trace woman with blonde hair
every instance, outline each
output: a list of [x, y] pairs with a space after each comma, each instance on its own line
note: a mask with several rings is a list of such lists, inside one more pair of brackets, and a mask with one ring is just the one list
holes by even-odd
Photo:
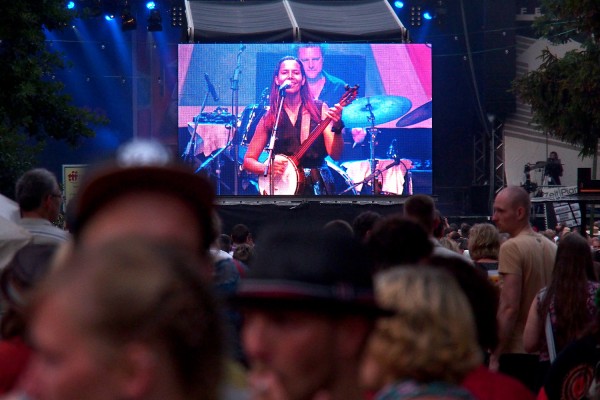
[[501, 240], [498, 230], [494, 225], [487, 223], [480, 223], [474, 225], [470, 230], [468, 243], [469, 253], [474, 262], [486, 270], [497, 269], [498, 265], [498, 257]]
[[473, 226], [469, 233], [468, 245], [469, 255], [473, 261], [476, 267], [487, 275], [490, 281], [498, 285], [499, 281], [498, 267], [499, 263], [498, 259], [501, 242], [500, 234], [496, 226], [489, 223], [478, 223]]
[[468, 372], [479, 366], [484, 358], [477, 342], [477, 334], [471, 308], [466, 297], [452, 276], [444, 271], [426, 267], [399, 267], [377, 274], [375, 282], [377, 300], [381, 307], [395, 311], [393, 316], [380, 319], [368, 344], [366, 358], [362, 375], [365, 385], [372, 389], [384, 387], [375, 395], [377, 400], [391, 400], [427, 398], [462, 399], [473, 399], [472, 395], [459, 385]]

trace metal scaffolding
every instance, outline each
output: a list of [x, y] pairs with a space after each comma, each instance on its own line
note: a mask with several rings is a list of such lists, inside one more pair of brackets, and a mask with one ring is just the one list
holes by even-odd
[[486, 165], [486, 142], [483, 135], [476, 135], [473, 139], [473, 179], [472, 186], [481, 186], [485, 185], [487, 181]]
[[496, 126], [492, 126], [493, 156], [493, 178], [492, 180], [495, 194], [505, 186], [505, 170], [504, 137], [503, 130], [504, 124], [500, 121]]

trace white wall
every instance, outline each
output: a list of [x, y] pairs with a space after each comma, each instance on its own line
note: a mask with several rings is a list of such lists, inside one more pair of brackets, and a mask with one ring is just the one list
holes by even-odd
[[[525, 182], [524, 169], [525, 164], [540, 161], [545, 161], [550, 151], [556, 151], [562, 161], [564, 170], [562, 184], [568, 186], [575, 186], [577, 182], [577, 168], [592, 168], [592, 158], [581, 159], [578, 154], [581, 149], [548, 136], [543, 132], [531, 125], [531, 107], [517, 99], [517, 111], [504, 122], [504, 152], [506, 184], [511, 185], [519, 185]], [[536, 69], [540, 66], [542, 60], [539, 57], [544, 48], [550, 48], [552, 52], [560, 57], [568, 51], [579, 47], [579, 43], [573, 42], [558, 46], [554, 46], [546, 40], [535, 40], [517, 35], [517, 77]], [[531, 178], [534, 183], [541, 184], [542, 172], [538, 170], [531, 170]]]

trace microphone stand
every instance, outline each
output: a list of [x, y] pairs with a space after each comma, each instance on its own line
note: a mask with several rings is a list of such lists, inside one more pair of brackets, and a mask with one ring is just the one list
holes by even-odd
[[[205, 168], [213, 161], [223, 153], [227, 148], [227, 146], [225, 146], [209, 156], [195, 171], [196, 174]], [[217, 173], [218, 185], [220, 185], [220, 170], [219, 172], [220, 167], [221, 166], [217, 165], [218, 170], [217, 168]]]
[[233, 77], [231, 78], [232, 102], [232, 124], [233, 134], [232, 139], [234, 151], [234, 184], [234, 195], [238, 195], [238, 165], [239, 151], [238, 128], [239, 102], [239, 77], [241, 73], [241, 55], [247, 46], [241, 45], [237, 54], [236, 67], [234, 70]]
[[280, 91], [279, 95], [280, 99], [277, 112], [276, 117], [275, 123], [273, 127], [271, 136], [267, 147], [268, 157], [268, 161], [264, 171], [265, 178], [269, 173], [269, 191], [271, 196], [274, 195], [274, 184], [273, 169], [274, 155], [273, 153], [275, 142], [277, 138], [277, 132], [280, 118], [286, 94], [285, 89], [284, 91]]
[[209, 94], [208, 90], [204, 97], [199, 114], [194, 117], [194, 128], [193, 132], [184, 152], [181, 157], [185, 163], [189, 163], [192, 167], [194, 163], [194, 158], [196, 154], [196, 137], [199, 136], [197, 132], [197, 128], [199, 124], [199, 121], [203, 112], [205, 108], [207, 99]]
[[[403, 160], [399, 158], [398, 153], [397, 145], [398, 141], [395, 137], [391, 142], [390, 146], [388, 150], [387, 155], [390, 159], [394, 160], [393, 166], [401, 164], [406, 172], [404, 176], [405, 177], [402, 194], [408, 193], [408, 195], [413, 195], [412, 180], [412, 174], [410, 170]], [[405, 192], [404, 188], [406, 189], [406, 193]]]
[[405, 163], [402, 160], [398, 159], [397, 161], [403, 165], [406, 171], [406, 177], [405, 182], [407, 191], [409, 196], [413, 194], [413, 190], [412, 173], [407, 167]]
[[370, 160], [371, 174], [372, 184], [371, 192], [374, 196], [376, 193], [376, 168], [375, 151], [376, 137], [379, 132], [375, 127], [375, 117], [372, 111], [372, 106], [369, 101], [366, 107], [370, 115], [366, 118], [371, 122], [371, 127], [366, 130], [370, 136]]
[[401, 163], [401, 159], [395, 159], [393, 163], [391, 163], [382, 169], [374, 169], [372, 173], [364, 178], [363, 180], [352, 185], [337, 195], [341, 195], [346, 193], [358, 186], [366, 183], [370, 181], [374, 185], [378, 176], [389, 169], [395, 167]]

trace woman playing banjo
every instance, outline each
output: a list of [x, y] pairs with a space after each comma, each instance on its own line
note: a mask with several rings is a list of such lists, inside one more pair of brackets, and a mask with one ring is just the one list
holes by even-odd
[[[343, 148], [341, 113], [343, 106], [339, 104], [329, 108], [327, 104], [312, 99], [303, 65], [297, 58], [286, 56], [279, 61], [273, 75], [270, 91], [270, 107], [259, 122], [244, 159], [243, 166], [245, 170], [259, 175], [260, 194], [276, 194], [291, 195], [295, 194], [314, 195], [326, 194], [333, 195], [333, 178], [324, 160], [327, 155], [336, 160], [340, 158]], [[264, 163], [259, 161], [259, 157], [269, 141], [276, 122], [280, 101], [284, 101], [277, 127], [277, 135], [273, 150], [274, 158], [271, 172], [268, 168], [268, 160]], [[317, 136], [309, 134], [319, 129], [319, 124], [323, 132]], [[327, 118], [331, 121], [325, 125], [319, 123]], [[312, 140], [303, 145], [310, 135]], [[273, 173], [272, 181], [266, 175]], [[268, 183], [273, 181], [273, 191]], [[309, 148], [305, 144], [313, 141]]]

